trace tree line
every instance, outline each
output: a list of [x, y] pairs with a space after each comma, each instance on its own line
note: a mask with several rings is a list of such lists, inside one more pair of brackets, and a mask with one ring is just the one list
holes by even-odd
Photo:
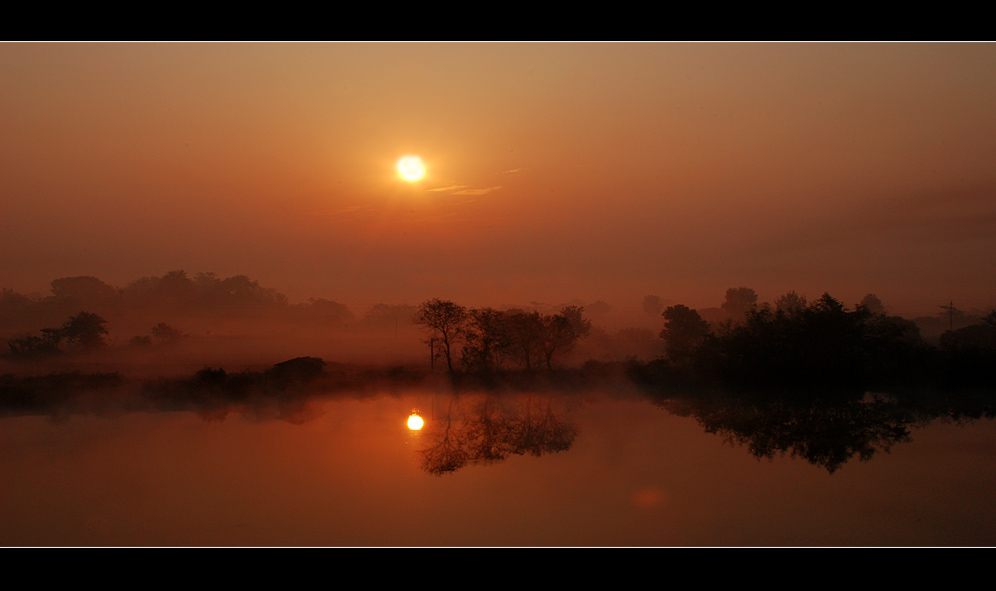
[[488, 375], [510, 369], [530, 371], [544, 366], [551, 371], [554, 366], [554, 359], [572, 350], [579, 340], [589, 336], [592, 323], [584, 317], [584, 308], [580, 306], [564, 306], [557, 314], [547, 314], [519, 309], [499, 310], [492, 308], [467, 308], [450, 301], [436, 298], [425, 301], [417, 307], [412, 321], [426, 329], [431, 360], [440, 359], [445, 360], [447, 372], [452, 375], [459, 371]]
[[[658, 383], [694, 382], [760, 388], [788, 388], [804, 386], [887, 388], [903, 384], [996, 385], [996, 310], [958, 325], [957, 309], [951, 304], [942, 307], [946, 331], [928, 341], [922, 337], [920, 323], [889, 314], [879, 298], [870, 293], [851, 308], [827, 293], [813, 301], [792, 291], [770, 303], [760, 303], [753, 288], [729, 288], [720, 308], [693, 309], [681, 304], [666, 305], [657, 295], [643, 298], [644, 311], [662, 319], [659, 340], [644, 328], [646, 340], [658, 340], [663, 354], [638, 368], [643, 377]], [[143, 313], [130, 319], [130, 329], [152, 326], [151, 332], [127, 341], [132, 346], [165, 345], [187, 336], [162, 318], [188, 328], [187, 316], [169, 313], [181, 309], [204, 315], [188, 317], [203, 330], [215, 316], [228, 316], [236, 322], [257, 317], [270, 320], [294, 317], [299, 308], [311, 327], [322, 328], [342, 325], [317, 321], [319, 317], [355, 318], [342, 303], [314, 299], [294, 307], [279, 293], [241, 275], [223, 279], [209, 272], [190, 277], [179, 270], [160, 277], [143, 278], [120, 290], [92, 277], [72, 277], [53, 280], [51, 296], [29, 298], [5, 289], [0, 292], [0, 319], [11, 357], [30, 358], [65, 352], [90, 351], [104, 347], [109, 317], [118, 331], [129, 306]], [[417, 306], [377, 304], [356, 325], [393, 331], [413, 321], [424, 329], [431, 360], [444, 362], [448, 374], [492, 375], [512, 371], [553, 370], [582, 339], [606, 333], [593, 328], [585, 307], [574, 305], [543, 309], [470, 308], [437, 297]], [[7, 321], [26, 310], [43, 311], [42, 317], [29, 317], [32, 334]]]
[[[200, 273], [190, 276], [183, 270], [169, 271], [161, 276], [142, 277], [122, 287], [115, 287], [93, 276], [62, 277], [52, 281], [50, 294], [44, 295], [26, 295], [7, 288], [0, 289], [0, 326], [7, 335], [36, 329], [40, 326], [49, 326], [83, 310], [114, 320], [125, 318], [136, 324], [153, 324], [163, 319], [186, 322], [205, 319], [239, 321], [255, 319], [311, 326], [333, 327], [342, 325], [355, 319], [353, 312], [344, 304], [320, 298], [299, 304], [290, 304], [285, 295], [244, 275], [222, 277], [212, 273]], [[384, 310], [377, 310], [377, 315], [383, 315]]]
[[915, 322], [887, 314], [880, 300], [871, 293], [851, 309], [827, 292], [813, 302], [791, 291], [771, 303], [758, 304], [752, 289], [729, 289], [725, 306], [731, 318], [714, 327], [696, 311], [680, 304], [667, 307], [662, 313], [665, 325], [660, 334], [666, 348], [663, 358], [645, 368], [656, 374], [654, 382], [683, 381], [759, 389], [821, 388], [834, 390], [933, 386], [984, 387], [996, 386], [996, 311], [991, 312], [977, 324], [945, 332], [938, 348], [925, 343]]
[[90, 351], [103, 347], [105, 343], [104, 336], [108, 334], [106, 327], [107, 320], [96, 314], [82, 311], [68, 319], [59, 327], [41, 329], [41, 335], [31, 335], [16, 339], [11, 339], [8, 343], [12, 357], [20, 358], [39, 357], [60, 353], [65, 349], [80, 351]]

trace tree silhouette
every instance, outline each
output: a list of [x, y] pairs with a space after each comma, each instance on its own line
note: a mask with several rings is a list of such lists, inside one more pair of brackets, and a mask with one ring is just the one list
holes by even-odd
[[42, 357], [55, 354], [59, 352], [58, 343], [53, 341], [50, 337], [27, 336], [22, 338], [12, 339], [8, 342], [11, 355], [16, 358], [25, 358]]
[[671, 359], [676, 359], [690, 355], [709, 333], [709, 324], [701, 318], [698, 312], [680, 304], [666, 308], [662, 315], [666, 321], [665, 328], [661, 331], [660, 336], [665, 341], [667, 354]]
[[8, 344], [14, 356], [24, 357], [45, 355], [59, 353], [61, 342], [66, 342], [75, 348], [83, 350], [92, 350], [106, 345], [103, 338], [108, 332], [105, 326], [108, 321], [96, 314], [82, 311], [78, 314], [71, 317], [59, 328], [41, 328], [42, 337], [33, 336], [11, 340]]
[[534, 363], [539, 363], [543, 345], [545, 329], [542, 316], [537, 312], [526, 312], [520, 311], [509, 311], [507, 324], [511, 343], [511, 348], [523, 368], [527, 371], [532, 371]]
[[865, 309], [873, 315], [884, 315], [886, 311], [884, 306], [880, 299], [874, 294], [867, 294], [858, 305]]
[[82, 349], [89, 350], [101, 347], [105, 345], [103, 338], [108, 332], [105, 326], [107, 321], [96, 314], [81, 311], [79, 314], [68, 319], [61, 329], [62, 336], [69, 342]]
[[661, 314], [664, 308], [664, 305], [662, 299], [656, 295], [651, 294], [644, 297], [643, 302], [643, 308], [644, 312], [651, 316], [655, 317]]
[[729, 288], [726, 293], [725, 300], [721, 307], [725, 311], [730, 315], [730, 319], [735, 323], [739, 323], [743, 321], [748, 313], [756, 308], [758, 299], [756, 292], [752, 288], [740, 287], [738, 288]]
[[799, 314], [806, 309], [808, 304], [805, 296], [801, 296], [794, 291], [790, 291], [775, 300], [775, 305], [777, 313], [789, 316], [794, 316]]
[[415, 314], [414, 322], [425, 327], [430, 333], [430, 347], [434, 347], [434, 343], [438, 342], [441, 346], [441, 355], [446, 359], [448, 372], [454, 375], [453, 358], [456, 345], [464, 339], [468, 315], [466, 308], [458, 305], [451, 301], [435, 298], [426, 301], [419, 305]]
[[470, 310], [462, 357], [464, 365], [469, 371], [485, 374], [489, 374], [501, 369], [503, 361], [509, 354], [512, 344], [508, 328], [508, 316], [503, 312], [490, 308]]
[[591, 322], [583, 318], [584, 308], [579, 306], [566, 306], [556, 315], [542, 317], [543, 333], [542, 348], [547, 367], [552, 371], [552, 359], [555, 354], [569, 352], [581, 338], [587, 337], [590, 333]]
[[152, 328], [151, 333], [153, 338], [163, 345], [170, 344], [175, 342], [184, 336], [181, 331], [164, 322], [160, 322]]
[[102, 306], [119, 298], [118, 290], [95, 277], [89, 276], [79, 276], [56, 279], [51, 282], [51, 290], [54, 298], [59, 301], [80, 306]]

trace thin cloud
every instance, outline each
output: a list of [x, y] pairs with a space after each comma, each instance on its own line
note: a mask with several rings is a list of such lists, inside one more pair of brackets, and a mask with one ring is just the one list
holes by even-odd
[[469, 189], [455, 192], [454, 194], [459, 195], [482, 195], [501, 189], [501, 185], [482, 189]]
[[446, 187], [442, 187], [427, 189], [427, 191], [437, 192], [448, 191], [454, 191], [468, 187], [465, 185], [458, 185], [454, 184]]
[[512, 174], [520, 172], [526, 169], [524, 168], [518, 168], [500, 172], [495, 174]]

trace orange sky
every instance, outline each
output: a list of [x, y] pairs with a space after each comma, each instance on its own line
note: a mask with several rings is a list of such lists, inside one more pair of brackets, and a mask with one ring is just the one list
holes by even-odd
[[[52, 278], [91, 274], [115, 285], [177, 269], [248, 275], [299, 300], [326, 296], [360, 311], [375, 302], [412, 303], [437, 296], [475, 305], [605, 299], [620, 309], [637, 308], [646, 293], [699, 307], [719, 305], [727, 287], [750, 286], [766, 301], [792, 289], [816, 298], [825, 290], [852, 304], [871, 291], [898, 312], [933, 314], [950, 298], [968, 308], [996, 304], [996, 44], [157, 44], [3, 44], [0, 51], [0, 287], [45, 293]], [[392, 166], [408, 152], [423, 157], [429, 176], [414, 185], [399, 180]]]

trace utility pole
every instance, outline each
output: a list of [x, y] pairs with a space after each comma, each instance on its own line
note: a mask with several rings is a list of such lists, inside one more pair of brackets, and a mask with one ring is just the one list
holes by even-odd
[[953, 330], [953, 318], [955, 310], [956, 310], [953, 304], [953, 300], [951, 300], [948, 305], [944, 305], [940, 306], [943, 310], [947, 310], [949, 318], [949, 331]]

